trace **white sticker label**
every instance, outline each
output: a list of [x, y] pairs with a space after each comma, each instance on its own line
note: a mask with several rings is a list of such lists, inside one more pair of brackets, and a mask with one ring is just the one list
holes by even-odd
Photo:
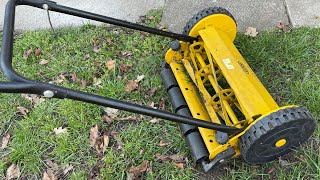
[[230, 69], [234, 69], [234, 66], [233, 66], [231, 61], [230, 58], [227, 58], [222, 60], [227, 68], [227, 69], [232, 70]]

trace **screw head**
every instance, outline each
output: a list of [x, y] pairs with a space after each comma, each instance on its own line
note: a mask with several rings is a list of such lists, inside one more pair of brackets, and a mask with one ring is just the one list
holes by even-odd
[[48, 10], [49, 8], [48, 4], [43, 4], [43, 9]]
[[47, 90], [43, 92], [44, 97], [49, 98], [53, 97], [54, 96], [54, 92], [49, 90]]

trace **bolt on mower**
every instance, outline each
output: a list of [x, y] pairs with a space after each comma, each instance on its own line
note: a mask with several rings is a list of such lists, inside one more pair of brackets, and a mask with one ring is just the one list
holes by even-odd
[[[118, 109], [163, 119], [179, 123], [180, 129], [186, 140], [195, 161], [203, 166], [204, 171], [208, 172], [227, 160], [240, 156], [249, 164], [262, 164], [273, 160], [280, 156], [284, 155], [306, 141], [312, 134], [316, 128], [316, 124], [309, 111], [304, 108], [295, 105], [280, 107], [271, 96], [252, 70], [233, 43], [236, 36], [237, 26], [234, 17], [225, 9], [216, 7], [205, 9], [194, 15], [185, 26], [182, 34], [169, 32], [73, 8], [60, 5], [55, 2], [46, 0], [9, 0], [6, 6], [3, 33], [1, 55], [1, 70], [9, 81], [0, 83], [0, 93], [24, 93], [37, 94], [49, 98], [66, 98]], [[14, 36], [13, 36], [16, 6], [25, 5], [46, 10], [49, 16], [49, 11], [57, 12], [146, 32], [174, 39], [165, 56], [165, 61], [162, 65], [161, 77], [174, 109], [174, 113], [167, 112], [143, 106], [83, 92], [43, 82], [28, 79], [18, 74], [12, 66], [12, 61]]]

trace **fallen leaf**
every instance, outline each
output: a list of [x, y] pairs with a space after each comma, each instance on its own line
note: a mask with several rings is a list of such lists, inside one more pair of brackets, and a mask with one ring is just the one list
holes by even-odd
[[184, 164], [182, 163], [174, 163], [174, 165], [180, 169], [184, 169]]
[[138, 82], [131, 80], [130, 79], [126, 85], [125, 90], [127, 92], [131, 92], [137, 89], [138, 89], [139, 85]]
[[275, 171], [274, 170], [273, 168], [269, 168], [268, 170], [267, 168], [267, 173], [270, 174]]
[[138, 82], [139, 82], [143, 80], [145, 76], [143, 75], [138, 75], [135, 81]]
[[118, 115], [119, 110], [117, 109], [112, 108], [108, 107], [106, 108], [104, 108], [104, 112], [106, 112], [108, 116], [112, 118], [116, 118]]
[[42, 49], [41, 48], [37, 48], [35, 51], [35, 55], [38, 56], [42, 54]]
[[165, 105], [165, 100], [163, 99], [162, 98], [159, 102], [159, 109], [161, 110], [165, 110], [166, 106]]
[[73, 82], [78, 82], [78, 83], [82, 80], [80, 79], [79, 79], [75, 73], [71, 73], [70, 76]]
[[112, 60], [110, 60], [106, 62], [106, 66], [108, 70], [112, 70], [115, 69], [115, 65], [116, 61], [111, 59]]
[[103, 122], [105, 122], [109, 124], [111, 124], [113, 121], [113, 119], [106, 114], [105, 113], [102, 117]]
[[17, 107], [17, 113], [18, 113], [24, 116], [28, 114], [30, 111], [30, 110], [24, 107]]
[[31, 47], [30, 49], [24, 52], [23, 57], [26, 61], [32, 53], [33, 51], [33, 50]]
[[7, 146], [10, 140], [10, 136], [11, 138], [10, 133], [9, 135], [8, 133], [4, 135], [2, 139], [1, 149], [5, 149]]
[[74, 168], [73, 167], [72, 165], [67, 165], [63, 167], [63, 174], [65, 175]]
[[155, 87], [153, 88], [148, 89], [146, 97], [149, 98], [154, 96], [156, 92], [157, 90], [158, 92], [158, 88]]
[[286, 166], [291, 165], [288, 161], [284, 160], [280, 157], [277, 159], [279, 159], [279, 163], [282, 167]]
[[290, 32], [291, 30], [291, 29], [290, 25], [282, 22], [280, 22], [277, 24], [277, 28], [278, 28], [284, 32]]
[[252, 37], [256, 37], [258, 34], [257, 29], [253, 27], [247, 27], [245, 34], [246, 35]]
[[105, 151], [109, 144], [109, 136], [105, 135], [101, 136], [103, 137], [100, 137], [97, 139], [95, 147], [99, 155], [100, 154], [104, 154]]
[[54, 128], [54, 131], [56, 135], [59, 135], [67, 133], [67, 128], [64, 128], [60, 127], [58, 128]]
[[148, 166], [148, 161], [144, 160], [146, 161], [144, 161], [138, 166], [134, 166], [130, 167], [129, 172], [135, 175], [136, 176], [137, 176], [146, 171]]
[[86, 80], [82, 80], [80, 81], [81, 85], [81, 88], [84, 89], [85, 89], [87, 85], [87, 81]]
[[97, 140], [99, 136], [98, 125], [95, 126], [90, 129], [90, 144], [91, 146], [95, 146]]
[[108, 38], [106, 40], [109, 45], [112, 45], [113, 43], [112, 39]]
[[66, 78], [63, 73], [61, 74], [60, 74], [52, 81], [50, 83], [60, 84], [66, 80]]
[[166, 142], [162, 140], [160, 140], [159, 145], [159, 146], [163, 147], [164, 146], [170, 145], [172, 143], [170, 142]]
[[51, 168], [56, 169], [59, 167], [58, 164], [50, 160], [46, 160], [46, 164]]
[[97, 87], [101, 86], [102, 82], [103, 81], [99, 78], [94, 77], [93, 80], [93, 86], [97, 86]]
[[155, 107], [155, 103], [153, 102], [151, 102], [149, 106], [150, 107], [154, 109], [157, 109], [157, 107]]
[[21, 94], [21, 96], [25, 98], [31, 102], [34, 107], [38, 106], [39, 104], [45, 101], [45, 99], [39, 95], [33, 94]]
[[90, 54], [86, 54], [84, 57], [85, 60], [90, 58]]
[[120, 136], [116, 131], [112, 131], [111, 134], [116, 141], [118, 146], [117, 149], [120, 150], [123, 148], [123, 144], [122, 140]]
[[41, 65], [45, 65], [49, 63], [49, 61], [44, 59], [40, 59], [42, 60], [38, 63]]
[[154, 124], [160, 122], [160, 119], [156, 118], [153, 119], [152, 118], [149, 122]]
[[58, 179], [54, 176], [54, 172], [52, 170], [48, 170], [44, 172], [42, 180], [56, 180]]
[[144, 151], [142, 148], [139, 152], [140, 156], [141, 155], [145, 152]]
[[139, 16], [139, 20], [141, 23], [145, 23], [146, 19], [146, 16], [144, 14], [143, 16]]
[[172, 155], [170, 155], [169, 158], [175, 162], [184, 162], [185, 160], [184, 156], [176, 154]]
[[98, 41], [94, 41], [93, 48], [93, 52], [98, 53], [99, 51], [99, 42]]
[[12, 164], [7, 170], [6, 175], [6, 179], [9, 180], [17, 178], [19, 178], [20, 174], [20, 170], [18, 166], [16, 164]]
[[120, 70], [124, 73], [128, 72], [133, 65], [127, 64], [121, 64], [120, 66]]
[[164, 156], [159, 154], [161, 153], [157, 153], [155, 156], [157, 160], [161, 160], [159, 161], [164, 162], [170, 160], [169, 156]]
[[135, 116], [126, 116], [128, 117], [118, 118], [117, 119], [117, 120], [122, 121], [126, 121], [137, 120], [137, 117]]

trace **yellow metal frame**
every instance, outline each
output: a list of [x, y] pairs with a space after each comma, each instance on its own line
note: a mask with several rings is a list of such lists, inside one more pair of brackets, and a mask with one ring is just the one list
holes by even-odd
[[[230, 137], [229, 141], [225, 144], [220, 144], [215, 140], [216, 131], [203, 128], [198, 129], [209, 152], [209, 159], [211, 160], [218, 154], [230, 147], [234, 147], [237, 156], [241, 154], [238, 147], [239, 137], [245, 133], [249, 128], [262, 118], [273, 112], [289, 107], [279, 107], [249, 66], [246, 62], [233, 43], [236, 33], [236, 24], [232, 18], [223, 14], [217, 14], [206, 17], [196, 24], [191, 30], [189, 36], [198, 36], [200, 41], [189, 44], [181, 41], [181, 51], [175, 51], [169, 49], [165, 58], [172, 70], [188, 105], [193, 117], [206, 121], [221, 123], [221, 118], [226, 125], [242, 128], [247, 127], [244, 131], [234, 137]], [[239, 111], [242, 115], [243, 119], [239, 119]]]

